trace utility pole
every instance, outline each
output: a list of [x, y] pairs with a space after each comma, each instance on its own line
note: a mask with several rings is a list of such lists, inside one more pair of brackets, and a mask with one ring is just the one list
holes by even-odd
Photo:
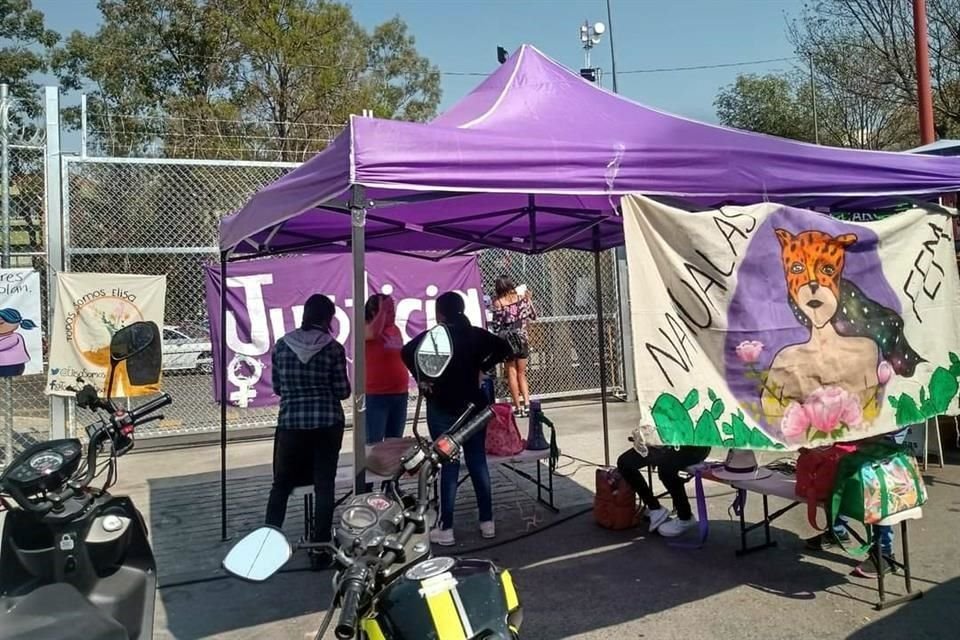
[[913, 0], [914, 27], [919, 118], [921, 141], [922, 145], [934, 142], [935, 138], [934, 119], [930, 75], [926, 7], [926, 0]]

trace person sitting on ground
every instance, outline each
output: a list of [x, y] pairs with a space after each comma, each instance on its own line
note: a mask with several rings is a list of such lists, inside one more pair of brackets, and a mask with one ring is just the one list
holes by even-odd
[[274, 444], [273, 465], [273, 481], [267, 504], [265, 524], [281, 528], [284, 523], [288, 498], [303, 477], [312, 477], [315, 494], [314, 542], [327, 542], [331, 540], [334, 509], [336, 475], [346, 422], [341, 402], [350, 396], [351, 388], [347, 375], [345, 351], [330, 332], [335, 310], [333, 302], [324, 295], [317, 294], [310, 297], [305, 304], [301, 327], [278, 340], [272, 355], [272, 381], [275, 394], [281, 398]]
[[[472, 403], [478, 411], [490, 404], [480, 385], [480, 375], [511, 355], [512, 349], [506, 341], [480, 328], [471, 326], [469, 319], [465, 316], [465, 302], [457, 292], [446, 292], [436, 299], [437, 321], [448, 328], [452, 347], [452, 359], [440, 377], [420, 386], [427, 402], [427, 422], [431, 438], [435, 439], [447, 432]], [[485, 538], [495, 538], [491, 484], [485, 449], [486, 428], [463, 443], [462, 458], [468, 469], [478, 503], [481, 535]], [[443, 465], [440, 480], [440, 525], [431, 532], [431, 542], [443, 546], [455, 545], [453, 522], [460, 467], [459, 461]], [[423, 332], [407, 344], [402, 351], [403, 360], [415, 379], [419, 379], [416, 363], [416, 350], [428, 332]]]
[[[677, 448], [670, 446], [639, 446], [641, 450], [646, 449], [645, 455], [633, 447], [621, 454], [617, 461], [617, 467], [621, 474], [637, 494], [643, 505], [647, 508], [650, 521], [650, 533], [657, 532], [666, 537], [677, 537], [696, 524], [686, 492], [684, 481], [679, 476], [680, 472], [688, 467], [703, 462], [709, 454], [711, 447], [682, 446]], [[653, 465], [657, 468], [659, 478], [669, 493], [676, 511], [676, 519], [670, 519], [670, 511], [662, 506], [644, 477], [643, 468]], [[636, 431], [634, 439], [640, 435]]]

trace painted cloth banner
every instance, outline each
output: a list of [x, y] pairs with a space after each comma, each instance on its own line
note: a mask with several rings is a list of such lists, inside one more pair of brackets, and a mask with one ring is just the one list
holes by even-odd
[[[305, 301], [316, 292], [327, 295], [337, 305], [333, 328], [336, 339], [346, 347], [348, 361], [352, 363], [351, 325], [353, 308], [352, 287], [352, 257], [348, 254], [317, 254], [232, 263], [227, 266], [227, 320], [226, 327], [227, 353], [226, 366], [228, 402], [234, 406], [255, 407], [274, 405], [279, 401], [272, 391], [271, 352], [277, 340], [300, 325]], [[366, 297], [375, 292], [392, 295], [395, 299], [397, 324], [405, 343], [435, 322], [435, 298], [443, 292], [455, 290], [465, 298], [467, 315], [474, 326], [483, 326], [482, 281], [475, 257], [448, 258], [438, 262], [379, 253], [367, 253]], [[206, 290], [214, 355], [214, 398], [220, 401], [220, 283], [219, 264], [206, 266]]]
[[[55, 306], [50, 347], [47, 393], [51, 395], [72, 396], [73, 392], [67, 390], [66, 386], [76, 386], [78, 376], [95, 387], [104, 396], [110, 360], [110, 342], [114, 333], [122, 327], [137, 321], [150, 321], [163, 328], [166, 276], [87, 273], [61, 273], [57, 275]], [[125, 366], [122, 362], [116, 369], [112, 397], [132, 397], [159, 392], [160, 385], [131, 386], [127, 378]]]
[[0, 269], [0, 377], [10, 377], [43, 373], [43, 368], [40, 283], [40, 273], [30, 269]]
[[688, 213], [635, 195], [622, 199], [629, 268], [637, 384], [641, 406], [649, 415], [646, 437], [651, 442], [757, 449], [793, 449], [859, 439], [889, 432], [939, 414], [956, 414], [960, 371], [960, 291], [954, 251], [953, 226], [950, 216], [914, 209], [869, 223], [836, 220], [824, 214], [770, 204]]

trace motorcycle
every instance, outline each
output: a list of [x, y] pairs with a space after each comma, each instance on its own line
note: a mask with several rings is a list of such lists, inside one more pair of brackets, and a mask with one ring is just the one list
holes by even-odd
[[[309, 552], [326, 551], [331, 553], [338, 567], [333, 578], [334, 596], [315, 637], [320, 640], [327, 631], [337, 608], [341, 611], [334, 630], [338, 640], [517, 639], [522, 621], [522, 610], [510, 572], [486, 560], [432, 556], [429, 533], [435, 521], [437, 499], [434, 482], [442, 464], [458, 459], [463, 443], [481, 430], [494, 414], [489, 408], [477, 413], [471, 405], [448, 433], [431, 442], [420, 436], [395, 463], [388, 491], [357, 495], [347, 502], [330, 544], [302, 542], [296, 546]], [[232, 548], [222, 563], [226, 572], [245, 580], [262, 583], [287, 564], [295, 550], [280, 530], [266, 525], [248, 534]], [[416, 351], [418, 377], [438, 378], [452, 359], [452, 344], [447, 329], [441, 325], [430, 330]], [[399, 493], [400, 480], [406, 476], [417, 478], [417, 497]]]
[[[129, 411], [119, 407], [110, 399], [116, 368], [123, 362], [129, 383], [139, 385], [157, 383], [160, 373], [160, 334], [156, 324], [140, 321], [116, 331], [111, 341], [106, 400], [89, 384], [75, 390], [78, 406], [97, 412], [98, 421], [86, 427], [88, 439], [84, 461], [82, 440], [74, 438], [53, 440], [31, 446], [14, 459], [0, 477], [0, 505], [5, 510], [0, 537], [0, 640], [28, 639], [146, 640], [152, 637], [156, 587], [156, 567], [144, 519], [129, 497], [111, 495], [108, 490], [117, 480], [117, 459], [133, 448], [136, 427], [163, 417], [155, 412], [173, 401], [166, 393]], [[91, 485], [106, 472], [106, 477], [101, 487]]]

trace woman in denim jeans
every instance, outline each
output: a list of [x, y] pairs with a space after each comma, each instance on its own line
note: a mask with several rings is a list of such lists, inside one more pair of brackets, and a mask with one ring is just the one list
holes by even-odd
[[399, 438], [403, 436], [407, 418], [407, 409], [409, 390], [409, 375], [401, 357], [403, 339], [395, 321], [396, 316], [394, 299], [384, 294], [375, 294], [368, 299], [365, 306], [366, 336], [366, 426], [367, 444], [374, 444], [388, 438]]
[[[457, 293], [449, 292], [441, 295], [436, 302], [437, 320], [449, 330], [452, 346], [452, 358], [442, 375], [421, 386], [427, 405], [427, 422], [431, 437], [435, 439], [449, 430], [472, 403], [477, 411], [490, 404], [481, 388], [480, 379], [483, 372], [504, 361], [512, 352], [510, 345], [504, 340], [480, 328], [472, 326], [464, 314], [465, 306], [463, 298]], [[485, 428], [463, 444], [462, 458], [468, 469], [478, 503], [481, 536], [492, 539], [495, 535], [493, 515], [491, 482], [485, 452]], [[443, 465], [440, 480], [440, 526], [431, 532], [431, 542], [443, 546], [455, 545], [453, 520], [460, 467], [458, 462]], [[415, 351], [427, 333], [422, 333], [404, 347], [402, 355], [407, 368], [417, 377]]]

